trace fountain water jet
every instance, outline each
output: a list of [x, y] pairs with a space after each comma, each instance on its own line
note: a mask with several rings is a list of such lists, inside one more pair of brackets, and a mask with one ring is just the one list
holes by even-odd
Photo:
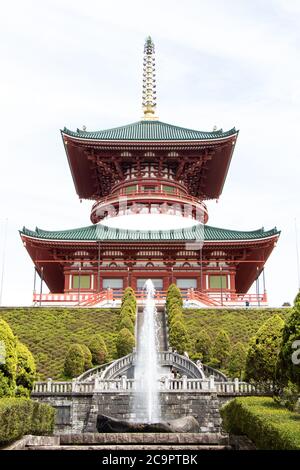
[[136, 416], [134, 422], [151, 423], [159, 422], [161, 418], [161, 414], [159, 392], [159, 378], [158, 347], [158, 336], [157, 313], [155, 305], [155, 289], [152, 281], [149, 278], [145, 283], [144, 288], [146, 292], [146, 301], [141, 320], [142, 320], [137, 336], [137, 352], [134, 376], [135, 380], [135, 391], [133, 401], [133, 412]]

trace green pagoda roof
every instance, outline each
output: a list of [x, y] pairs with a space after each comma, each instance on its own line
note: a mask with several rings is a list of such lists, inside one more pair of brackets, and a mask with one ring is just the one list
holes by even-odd
[[107, 141], [183, 141], [214, 140], [228, 137], [237, 134], [237, 130], [233, 128], [225, 132], [221, 129], [210, 132], [201, 131], [183, 128], [156, 120], [151, 121], [143, 120], [127, 125], [110, 129], [90, 132], [77, 129], [76, 133], [66, 128], [63, 129], [62, 133], [69, 136], [84, 139]]
[[96, 224], [89, 226], [75, 229], [60, 231], [47, 231], [37, 228], [33, 231], [29, 230], [24, 227], [20, 234], [26, 236], [44, 240], [77, 241], [125, 241], [129, 242], [140, 241], [150, 241], [178, 240], [176, 241], [187, 240], [193, 241], [203, 239], [203, 232], [205, 241], [247, 241], [267, 238], [280, 234], [276, 227], [266, 232], [263, 228], [253, 231], [238, 231], [214, 227], [206, 225], [204, 226], [200, 224], [187, 228], [168, 230], [136, 230], [112, 228], [101, 224]]

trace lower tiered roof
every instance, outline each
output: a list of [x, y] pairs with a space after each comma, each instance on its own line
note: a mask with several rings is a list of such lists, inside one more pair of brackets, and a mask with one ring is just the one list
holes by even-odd
[[198, 224], [189, 228], [185, 228], [169, 230], [136, 230], [112, 228], [101, 224], [97, 224], [85, 227], [60, 231], [48, 231], [37, 228], [33, 231], [24, 227], [20, 234], [23, 236], [42, 240], [65, 241], [124, 241], [128, 242], [145, 241], [157, 242], [162, 241], [184, 241], [188, 240], [223, 241], [251, 241], [264, 239], [276, 236], [280, 234], [276, 227], [270, 230], [266, 231], [262, 228], [252, 231], [239, 231]]

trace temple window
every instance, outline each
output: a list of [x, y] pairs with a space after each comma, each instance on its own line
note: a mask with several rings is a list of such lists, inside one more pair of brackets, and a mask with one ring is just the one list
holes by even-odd
[[176, 281], [176, 285], [181, 289], [189, 289], [191, 288], [196, 289], [197, 287], [197, 279], [195, 278], [186, 279], [182, 278], [181, 280], [179, 277]]
[[227, 276], [225, 275], [210, 275], [209, 278], [209, 288], [212, 289], [227, 289]]
[[[89, 275], [73, 275], [72, 278], [72, 288], [75, 289], [90, 289], [91, 281], [91, 276]], [[79, 280], [80, 278], [80, 282]]]
[[107, 288], [116, 289], [123, 289], [123, 278], [104, 278], [103, 281], [103, 289], [109, 289]]

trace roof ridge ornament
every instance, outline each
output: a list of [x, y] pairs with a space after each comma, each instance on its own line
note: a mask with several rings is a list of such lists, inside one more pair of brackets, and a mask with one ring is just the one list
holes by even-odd
[[149, 35], [146, 39], [144, 47], [143, 72], [143, 82], [142, 103], [144, 114], [143, 119], [148, 120], [158, 120], [157, 116], [155, 116], [156, 100], [156, 91], [155, 56], [155, 49], [154, 44], [151, 37]]

